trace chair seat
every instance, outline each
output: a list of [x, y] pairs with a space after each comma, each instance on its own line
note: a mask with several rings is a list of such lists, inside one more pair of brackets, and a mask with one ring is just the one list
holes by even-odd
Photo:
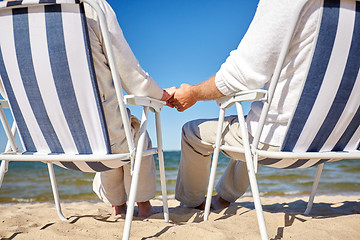
[[324, 163], [328, 161], [334, 161], [344, 159], [356, 159], [360, 158], [360, 151], [354, 151], [356, 150], [348, 151], [340, 151], [336, 152], [332, 151], [322, 152], [306, 152], [302, 153], [288, 152], [274, 152], [257, 150], [259, 160], [258, 161], [259, 164], [268, 166], [270, 167], [286, 169], [295, 168], [303, 168], [312, 167]]
[[[86, 172], [99, 172], [106, 171], [111, 169], [120, 167], [129, 162], [130, 162], [130, 153], [114, 154], [65, 154], [61, 153], [57, 154], [40, 153], [22, 152], [16, 153], [4, 153], [0, 154], [0, 157], [2, 160], [13, 161], [19, 160], [20, 157], [22, 161], [35, 161], [50, 162], [64, 168]], [[156, 148], [153, 148], [143, 152], [143, 156], [147, 156], [158, 153]]]
[[266, 158], [258, 161], [259, 164], [264, 165], [269, 167], [285, 169], [300, 168], [305, 168], [312, 167], [331, 160], [332, 159], [284, 159], [270, 158]]

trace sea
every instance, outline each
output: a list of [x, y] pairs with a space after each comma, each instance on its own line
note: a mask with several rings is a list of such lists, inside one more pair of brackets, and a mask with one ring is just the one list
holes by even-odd
[[[53, 197], [46, 164], [39, 162], [10, 162], [8, 171], [5, 175], [0, 191], [0, 203], [33, 202], [52, 201]], [[316, 172], [316, 167], [304, 169], [277, 169], [263, 166], [258, 170], [257, 177], [260, 193], [263, 196], [282, 196], [307, 195], [310, 193], [312, 185]], [[343, 161], [331, 162], [325, 164], [318, 188], [317, 194], [330, 195], [338, 194], [343, 195], [360, 194], [360, 160], [341, 160]], [[92, 184], [94, 173], [85, 173], [71, 170], [67, 170], [57, 166], [54, 166], [60, 198], [65, 201], [98, 200], [97, 196], [92, 190]], [[166, 176], [167, 187], [167, 191], [169, 198], [174, 198], [175, 187], [180, 157], [180, 151], [168, 151], [164, 152]], [[217, 170], [217, 181], [227, 166], [229, 159], [221, 153]], [[160, 198], [161, 194], [159, 172], [157, 169], [157, 197]], [[156, 155], [155, 160], [158, 170], [158, 160]], [[250, 188], [245, 195], [251, 195]]]

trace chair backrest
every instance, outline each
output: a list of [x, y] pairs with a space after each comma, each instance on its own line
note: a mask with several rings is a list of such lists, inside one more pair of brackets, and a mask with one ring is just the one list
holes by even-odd
[[[258, 164], [279, 168], [305, 168], [317, 165], [333, 159], [339, 159], [339, 156], [346, 156], [350, 158], [360, 158], [360, 75], [359, 71], [360, 63], [360, 19], [360, 3], [356, 0], [324, 0], [320, 25], [317, 39], [308, 73], [301, 92], [298, 102], [288, 126], [287, 132], [279, 153], [269, 154], [261, 153], [265, 158], [259, 160]], [[306, 1], [302, 2], [291, 26], [291, 30], [279, 58], [269, 89], [269, 101], [264, 103], [264, 108], [260, 120], [259, 128], [255, 136], [254, 145], [257, 146], [262, 127], [268, 111], [272, 96], [292, 38], [298, 19]], [[309, 152], [313, 153], [310, 158]]]
[[306, 81], [292, 119], [288, 126], [287, 134], [280, 150], [288, 152], [316, 152], [339, 151], [353, 151], [359, 150], [360, 132], [360, 77], [359, 73], [360, 61], [360, 2], [344, 0], [324, 0], [321, 23], [316, 45]]
[[11, 7], [14, 5], [29, 4], [30, 1], [0, 2], [0, 77], [4, 85], [11, 109], [19, 130], [21, 140], [27, 154], [54, 154], [58, 153], [75, 154], [105, 154], [110, 153], [109, 140], [96, 80], [83, 4], [76, 0], [55, 1], [51, 0], [39, 0], [36, 7], [21, 6]]

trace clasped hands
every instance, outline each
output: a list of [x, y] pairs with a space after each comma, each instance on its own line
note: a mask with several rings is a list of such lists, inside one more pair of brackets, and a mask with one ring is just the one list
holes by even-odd
[[214, 100], [223, 97], [224, 95], [217, 87], [215, 81], [215, 74], [208, 79], [200, 83], [195, 85], [183, 84], [178, 89], [175, 87], [164, 89], [163, 96], [161, 100], [165, 101], [168, 106], [173, 108], [174, 106], [180, 113], [192, 106], [198, 101]]
[[176, 108], [179, 112], [182, 112], [188, 108], [194, 105], [198, 100], [196, 94], [195, 95], [193, 91], [193, 86], [188, 84], [182, 84], [179, 88], [173, 87], [164, 89], [164, 91], [163, 95], [161, 99], [162, 101], [166, 101], [166, 105], [172, 108]]

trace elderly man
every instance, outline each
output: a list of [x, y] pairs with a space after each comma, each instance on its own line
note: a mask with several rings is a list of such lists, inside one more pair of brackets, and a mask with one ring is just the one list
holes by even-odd
[[[236, 50], [232, 51], [227, 59], [218, 72], [207, 80], [196, 85], [182, 84], [170, 101], [180, 112], [185, 110], [201, 100], [212, 100], [241, 91], [252, 89], [267, 88], [276, 64], [287, 30], [288, 24], [296, 7], [296, 1], [290, 0], [260, 0], [256, 13], [248, 30]], [[277, 150], [285, 135], [286, 126], [300, 93], [300, 87], [304, 82], [311, 58], [311, 53], [316, 42], [316, 38], [321, 12], [321, 1], [308, 1], [303, 11], [301, 20], [298, 25], [276, 90], [274, 96], [261, 138], [259, 147], [271, 150]], [[186, 123], [183, 128], [182, 137], [181, 160], [177, 180], [175, 197], [184, 205], [190, 207], [203, 208], [210, 167], [211, 154], [215, 140], [217, 125], [217, 119], [210, 120], [196, 120]], [[231, 159], [216, 188], [217, 194], [213, 199], [212, 208], [217, 209], [225, 208], [238, 199], [247, 190], [249, 183], [244, 155], [225, 152]], [[242, 146], [242, 141], [239, 130], [239, 124], [236, 116], [225, 117], [224, 126], [224, 142], [229, 145]], [[254, 102], [246, 119], [248, 129], [250, 136], [254, 135], [262, 108], [262, 102]]]

